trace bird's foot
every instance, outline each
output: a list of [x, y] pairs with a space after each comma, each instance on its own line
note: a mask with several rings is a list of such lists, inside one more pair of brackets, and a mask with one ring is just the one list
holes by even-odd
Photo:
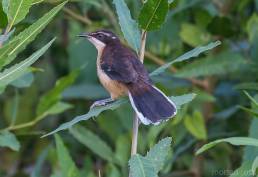
[[94, 102], [91, 106], [90, 109], [94, 108], [95, 107], [104, 106], [108, 104], [113, 102], [114, 100], [110, 98], [106, 99], [100, 100]]

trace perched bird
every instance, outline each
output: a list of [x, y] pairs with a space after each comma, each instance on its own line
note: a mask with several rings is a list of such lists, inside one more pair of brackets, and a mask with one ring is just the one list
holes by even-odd
[[105, 105], [124, 95], [128, 95], [132, 106], [143, 124], [157, 124], [176, 115], [177, 111], [175, 104], [162, 92], [154, 86], [144, 66], [133, 51], [122, 44], [117, 36], [109, 30], [100, 30], [99, 31], [88, 33], [83, 33], [78, 36], [81, 37], [85, 37], [95, 46], [98, 52], [97, 61], [97, 72], [99, 79], [102, 84], [110, 94], [111, 98], [94, 102], [92, 107]]

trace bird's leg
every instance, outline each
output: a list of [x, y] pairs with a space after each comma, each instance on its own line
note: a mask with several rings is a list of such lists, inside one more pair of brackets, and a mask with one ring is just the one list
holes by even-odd
[[111, 98], [109, 98], [105, 99], [96, 101], [91, 105], [90, 109], [91, 109], [98, 106], [104, 106], [110, 103], [114, 102], [115, 101]]

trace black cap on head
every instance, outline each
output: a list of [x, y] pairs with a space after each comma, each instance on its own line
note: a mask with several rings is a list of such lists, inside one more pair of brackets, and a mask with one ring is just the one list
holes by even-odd
[[81, 37], [94, 38], [104, 43], [105, 44], [107, 44], [111, 42], [118, 41], [119, 41], [119, 38], [112, 32], [108, 30], [99, 30], [94, 32], [88, 33], [83, 33], [77, 36]]

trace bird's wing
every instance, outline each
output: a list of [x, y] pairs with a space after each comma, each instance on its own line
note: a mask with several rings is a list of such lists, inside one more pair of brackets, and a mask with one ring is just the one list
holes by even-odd
[[148, 75], [148, 73], [144, 66], [133, 51], [123, 46], [118, 49], [116, 48], [112, 50], [105, 50], [102, 57], [101, 64], [101, 69], [112, 79], [126, 84], [139, 82], [140, 80], [146, 82], [151, 83], [151, 81]]
[[120, 82], [128, 84], [129, 83], [136, 83], [139, 75], [135, 69], [133, 65], [133, 63], [130, 58], [121, 58], [121, 55], [120, 58], [114, 58], [107, 60], [107, 58], [101, 62], [101, 68], [112, 80], [116, 80]]

